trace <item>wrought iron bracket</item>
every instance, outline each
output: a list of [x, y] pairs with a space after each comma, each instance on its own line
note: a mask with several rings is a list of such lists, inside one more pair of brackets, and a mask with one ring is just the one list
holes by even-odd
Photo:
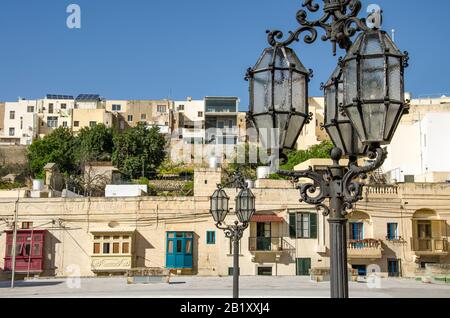
[[353, 204], [361, 200], [363, 191], [365, 184], [355, 179], [366, 179], [369, 172], [379, 169], [383, 164], [387, 156], [387, 151], [378, 146], [369, 150], [367, 154], [368, 158], [372, 160], [368, 165], [359, 167], [356, 160], [351, 159], [347, 167], [338, 165], [342, 157], [342, 151], [338, 148], [334, 148], [332, 152], [332, 157], [334, 164], [323, 173], [315, 172], [311, 167], [307, 170], [303, 171], [278, 171], [277, 174], [292, 178], [294, 182], [298, 183], [300, 179], [309, 179], [313, 182], [300, 184], [296, 187], [300, 190], [300, 201], [315, 206], [318, 211], [322, 211], [325, 216], [330, 215], [330, 210], [324, 203], [325, 200], [338, 198], [343, 200], [343, 211], [342, 216], [344, 216], [353, 208]]
[[245, 230], [249, 227], [249, 223], [245, 223], [241, 224], [240, 225], [238, 221], [235, 221], [234, 225], [227, 225], [224, 223], [217, 223], [216, 226], [219, 229], [224, 231], [226, 238], [227, 238], [231, 239], [234, 243], [236, 241], [240, 241], [242, 238]]
[[301, 33], [309, 32], [304, 36], [303, 41], [308, 44], [312, 44], [316, 41], [318, 34], [317, 28], [321, 28], [326, 33], [320, 38], [324, 41], [331, 41], [333, 48], [333, 55], [336, 55], [337, 46], [347, 51], [353, 43], [351, 39], [357, 32], [364, 31], [369, 29], [366, 24], [366, 19], [358, 17], [362, 7], [361, 0], [324, 0], [322, 17], [312, 21], [308, 20], [308, 14], [307, 10], [311, 13], [319, 12], [320, 6], [313, 0], [304, 0], [302, 6], [307, 9], [302, 9], [298, 11], [296, 17], [297, 21], [301, 26], [294, 31], [289, 31], [289, 36], [283, 40], [284, 34], [281, 30], [267, 31], [269, 44], [273, 46], [287, 46], [296, 41], [300, 41]]
[[248, 188], [248, 184], [245, 179], [245, 178], [238, 167], [238, 169], [232, 173], [230, 177], [230, 181], [222, 184], [217, 184], [217, 188], [219, 189], [223, 189], [229, 186], [234, 186], [239, 189], [246, 189]]

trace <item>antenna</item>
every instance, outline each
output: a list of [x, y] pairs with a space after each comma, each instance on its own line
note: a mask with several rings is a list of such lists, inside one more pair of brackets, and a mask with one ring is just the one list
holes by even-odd
[[393, 42], [395, 42], [395, 38], [396, 30], [394, 29], [392, 29], [392, 38]]

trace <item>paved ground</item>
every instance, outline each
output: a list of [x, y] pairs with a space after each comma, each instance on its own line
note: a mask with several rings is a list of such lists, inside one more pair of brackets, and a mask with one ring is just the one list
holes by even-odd
[[[232, 281], [231, 277], [219, 278], [184, 277], [171, 278], [171, 284], [127, 285], [125, 278], [107, 278], [81, 279], [81, 288], [69, 288], [67, 280], [43, 280], [24, 282], [17, 282], [15, 289], [9, 289], [9, 282], [0, 282], [0, 298], [31, 297], [60, 298], [60, 297], [79, 298], [116, 297], [133, 298], [227, 298], [231, 296]], [[279, 297], [288, 298], [329, 298], [329, 283], [312, 283], [305, 277], [241, 277], [241, 297], [256, 298], [275, 298]], [[350, 283], [350, 296], [357, 298], [450, 298], [450, 285], [432, 285], [405, 279], [382, 279], [381, 288], [369, 289], [366, 282]]]

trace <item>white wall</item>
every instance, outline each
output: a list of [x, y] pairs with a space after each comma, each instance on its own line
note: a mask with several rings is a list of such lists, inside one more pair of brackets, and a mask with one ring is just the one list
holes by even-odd
[[142, 196], [143, 192], [146, 193], [148, 192], [148, 186], [146, 185], [107, 185], [105, 191], [105, 197], [109, 198], [112, 197], [138, 197]]
[[[20, 145], [30, 145], [37, 135], [37, 123], [38, 119], [37, 114], [37, 100], [20, 100], [17, 102], [6, 102], [5, 105], [4, 132], [4, 136], [7, 137], [17, 138], [20, 139]], [[14, 119], [10, 119], [10, 115], [11, 111], [15, 111], [15, 115]], [[34, 112], [28, 112], [28, 106], [34, 107]], [[14, 128], [14, 135], [10, 137], [10, 128]]]
[[440, 113], [431, 113], [425, 114], [423, 118], [416, 122], [407, 122], [400, 125], [393, 139], [392, 143], [388, 147], [388, 157], [383, 167], [384, 173], [390, 173], [391, 177], [391, 181], [396, 180], [399, 182], [404, 182], [404, 175], [411, 175], [418, 176], [433, 172], [450, 172], [450, 160], [448, 160], [450, 153], [450, 113], [444, 112]]
[[421, 145], [422, 147], [423, 159], [421, 168], [423, 173], [432, 172], [450, 172], [450, 113], [433, 113], [431, 114], [427, 114], [421, 123], [422, 141]]

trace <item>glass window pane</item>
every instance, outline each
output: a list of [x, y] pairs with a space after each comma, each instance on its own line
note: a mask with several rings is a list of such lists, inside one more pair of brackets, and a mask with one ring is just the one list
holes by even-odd
[[100, 254], [100, 243], [94, 243], [94, 247], [93, 252], [95, 254]]
[[175, 234], [173, 233], [169, 233], [168, 236], [168, 238], [174, 238], [175, 236]]
[[120, 243], [113, 243], [113, 254], [119, 254], [120, 252]]
[[191, 233], [186, 233], [185, 236], [187, 238], [192, 238], [193, 236], [193, 234]]
[[130, 243], [126, 242], [125, 241], [122, 245], [122, 254], [129, 254], [130, 252]]
[[10, 244], [7, 246], [7, 250], [6, 255], [8, 257], [12, 256], [12, 244]]
[[103, 243], [103, 254], [110, 254], [110, 243]]
[[41, 256], [41, 251], [40, 246], [42, 246], [38, 243], [34, 243], [36, 244], [33, 244], [33, 256]]
[[176, 243], [177, 247], [176, 248], [176, 252], [178, 253], [182, 253], [182, 242], [181, 240], [177, 240]]
[[173, 241], [171, 240], [169, 241], [168, 242], [168, 254], [173, 254]]
[[191, 240], [187, 240], [186, 243], [186, 254], [191, 254], [192, 252], [192, 242]]

